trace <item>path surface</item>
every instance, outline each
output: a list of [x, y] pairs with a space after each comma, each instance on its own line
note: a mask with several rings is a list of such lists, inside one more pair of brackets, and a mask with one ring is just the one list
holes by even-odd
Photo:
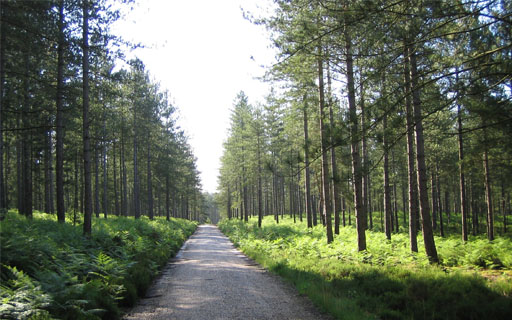
[[319, 313], [308, 299], [299, 295], [289, 284], [284, 284], [278, 276], [268, 273], [236, 249], [228, 239], [214, 225], [201, 225], [196, 232], [186, 243], [175, 259], [170, 262], [147, 294], [131, 312], [124, 319], [178, 319], [182, 320], [225, 319], [329, 319], [326, 315]]

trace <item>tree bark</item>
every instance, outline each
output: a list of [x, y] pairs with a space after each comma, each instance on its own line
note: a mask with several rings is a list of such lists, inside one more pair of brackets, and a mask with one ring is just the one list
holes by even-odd
[[323, 211], [323, 215], [325, 219], [326, 232], [327, 238], [327, 243], [333, 242], [332, 223], [331, 217], [332, 211], [330, 198], [329, 181], [329, 170], [327, 158], [327, 146], [328, 140], [327, 129], [324, 123], [325, 115], [325, 107], [324, 86], [323, 71], [322, 50], [320, 46], [319, 49], [318, 70], [319, 88], [319, 124], [320, 130], [321, 150], [322, 182]]
[[59, 18], [58, 27], [59, 31], [58, 36], [57, 59], [57, 74], [56, 107], [56, 204], [58, 221], [62, 223], [65, 222], [64, 191], [64, 171], [63, 167], [64, 149], [64, 137], [63, 114], [63, 102], [64, 80], [64, 69], [65, 65], [64, 60], [64, 48], [65, 44], [64, 33], [64, 0], [59, 0]]
[[23, 195], [22, 193], [23, 209], [22, 215], [23, 214], [29, 218], [32, 218], [33, 203], [32, 202], [32, 169], [31, 162], [32, 158], [31, 155], [32, 151], [31, 149], [32, 145], [31, 132], [31, 121], [29, 116], [30, 110], [29, 85], [29, 69], [30, 71], [28, 51], [25, 55], [25, 64], [24, 89], [24, 98], [22, 110], [22, 123], [23, 127], [22, 138], [22, 164], [23, 168], [22, 173]]
[[3, 127], [3, 117], [5, 98], [4, 90], [5, 74], [5, 52], [6, 36], [6, 32], [2, 31], [4, 28], [4, 9], [2, 5], [0, 5], [0, 210], [7, 208], [7, 204], [6, 189], [4, 173], [4, 150]]
[[91, 171], [90, 155], [89, 116], [89, 43], [88, 45], [89, 27], [89, 0], [83, 0], [83, 57], [83, 144], [84, 152], [83, 150], [84, 162], [84, 221], [83, 230], [85, 235], [91, 235], [92, 229], [92, 204]]
[[363, 75], [361, 73], [360, 90], [360, 98], [361, 120], [361, 129], [362, 151], [363, 156], [362, 163], [363, 176], [362, 187], [363, 210], [367, 213], [365, 220], [366, 228], [373, 229], [372, 213], [370, 209], [369, 184], [369, 166], [367, 146], [367, 141], [366, 134], [367, 136], [366, 119], [366, 112], [364, 97], [363, 81], [362, 80]]
[[491, 184], [488, 155], [487, 140], [485, 129], [484, 130], [484, 152], [483, 157], [484, 175], [485, 193], [486, 197], [487, 213], [487, 236], [490, 241], [494, 240], [494, 222], [492, 202], [492, 195]]
[[113, 146], [113, 181], [114, 195], [114, 199], [115, 215], [118, 216], [120, 215], [119, 197], [118, 192], [117, 171], [116, 152], [116, 143], [114, 139]]
[[332, 99], [330, 70], [329, 65], [327, 65], [328, 87], [328, 99], [329, 111], [330, 133], [330, 143], [331, 151], [330, 155], [331, 169], [332, 191], [332, 201], [334, 217], [335, 226], [334, 227], [334, 233], [339, 235], [340, 213], [339, 183], [339, 178], [337, 169], [335, 148], [336, 144], [334, 137], [335, 125], [333, 106], [334, 103]]
[[169, 175], [167, 172], [166, 177], [166, 186], [165, 197], [166, 215], [166, 220], [169, 221], [170, 219], [170, 190], [169, 179]]
[[406, 110], [407, 140], [408, 175], [408, 191], [409, 199], [408, 203], [409, 221], [409, 228], [410, 248], [412, 252], [418, 252], [417, 237], [417, 221], [419, 213], [418, 206], [417, 186], [415, 172], [415, 158], [413, 132], [414, 128], [411, 93], [411, 84], [409, 63], [410, 50], [405, 39], [404, 62], [405, 100]]
[[358, 250], [361, 251], [366, 250], [366, 237], [365, 233], [366, 225], [366, 212], [364, 212], [362, 193], [362, 172], [359, 145], [359, 137], [360, 137], [358, 125], [355, 96], [354, 74], [353, 67], [353, 59], [351, 51], [352, 42], [346, 26], [345, 29], [345, 41], [347, 73], [348, 98], [349, 102], [349, 117], [351, 141], [352, 173], [354, 181], [354, 202], [356, 218], [356, 227], [358, 235]]
[[463, 242], [468, 241], [468, 227], [467, 218], [468, 214], [467, 209], [467, 204], [465, 188], [464, 162], [463, 138], [462, 135], [462, 123], [461, 108], [459, 104], [457, 106], [458, 137], [459, 165], [460, 196], [461, 200], [461, 208], [462, 230], [462, 238]]
[[139, 219], [141, 214], [140, 198], [140, 194], [139, 190], [140, 186], [139, 184], [138, 169], [138, 160], [137, 156], [138, 150], [137, 151], [138, 146], [138, 142], [137, 137], [138, 136], [137, 129], [137, 119], [136, 106], [134, 103], [133, 110], [133, 128], [134, 132], [133, 141], [133, 173], [134, 171], [133, 193], [134, 215], [135, 219]]
[[306, 95], [303, 99], [304, 101], [303, 117], [304, 139], [304, 154], [305, 176], [305, 202], [307, 222], [307, 228], [313, 228], [312, 205], [311, 193], [310, 180], [310, 175], [309, 152], [309, 143], [310, 145], [308, 130], [308, 120]]
[[106, 114], [104, 111], [103, 128], [102, 150], [103, 162], [102, 160], [103, 166], [102, 164], [103, 170], [103, 193], [102, 197], [104, 218], [106, 219], [108, 215], [108, 196], [107, 192], [108, 188], [107, 189], [108, 184], [107, 163], [107, 159], [106, 136]]
[[121, 141], [121, 158], [120, 169], [122, 177], [122, 183], [121, 206], [121, 215], [126, 217], [128, 214], [128, 200], [127, 173], [125, 159], [125, 135], [124, 118], [122, 118]]
[[153, 202], [152, 178], [151, 165], [151, 159], [150, 136], [149, 131], [148, 129], [147, 146], [147, 173], [148, 195], [148, 211], [149, 219], [152, 220], [154, 219]]
[[386, 238], [389, 240], [391, 239], [392, 226], [391, 205], [391, 201], [389, 179], [389, 159], [388, 150], [389, 148], [387, 134], [387, 115], [386, 110], [383, 117], [383, 139], [384, 157], [383, 161], [384, 181], [384, 214], [385, 218], [384, 221]]
[[263, 215], [262, 208], [262, 178], [261, 157], [261, 143], [260, 138], [261, 138], [259, 133], [258, 131], [257, 138], [257, 157], [258, 165], [258, 196], [257, 194], [258, 202], [258, 227], [261, 228], [262, 224]]
[[439, 261], [433, 235], [431, 218], [429, 209], [428, 196], [427, 175], [425, 162], [424, 145], [423, 131], [421, 105], [419, 88], [417, 83], [418, 79], [416, 56], [415, 50], [410, 50], [410, 56], [411, 88], [412, 95], [415, 129], [416, 155], [417, 178], [421, 221], [425, 248], [427, 256], [432, 263], [438, 263]]
[[96, 145], [94, 153], [95, 167], [95, 173], [94, 194], [94, 209], [96, 217], [99, 218], [100, 214], [100, 207], [99, 192], [100, 188], [99, 179], [99, 152], [98, 148], [99, 149], [98, 145]]

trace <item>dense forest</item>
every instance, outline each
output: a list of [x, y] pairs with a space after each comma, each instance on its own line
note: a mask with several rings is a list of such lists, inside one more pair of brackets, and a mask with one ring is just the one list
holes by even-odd
[[406, 231], [410, 236], [410, 251], [418, 251], [417, 234], [421, 233], [426, 254], [432, 262], [439, 262], [434, 235], [459, 234], [463, 243], [473, 235], [485, 234], [489, 240], [510, 235], [512, 159], [512, 133], [511, 4], [507, 1], [275, 1], [275, 8], [270, 16], [260, 17], [245, 13], [253, 22], [265, 26], [278, 53], [277, 62], [268, 68], [264, 79], [273, 83], [275, 88], [263, 103], [252, 105], [243, 91], [234, 99], [230, 129], [222, 160], [219, 200], [227, 217], [247, 220], [251, 215], [258, 216], [260, 227], [263, 216], [272, 215], [277, 223], [285, 213], [301, 221], [306, 218], [308, 228], [320, 223], [325, 226], [326, 239], [329, 244], [341, 226], [356, 225], [357, 247], [360, 252], [367, 248], [366, 230], [381, 230], [390, 240], [394, 233]]
[[168, 92], [155, 82], [140, 59], [126, 57], [125, 53], [141, 45], [127, 42], [110, 31], [113, 24], [132, 8], [133, 1], [90, 1], [60, 0], [50, 1], [2, 0], [0, 27], [0, 193], [1, 246], [0, 319], [117, 319], [144, 294], [159, 271], [179, 249], [188, 236], [194, 232], [198, 221], [204, 221], [205, 203], [194, 155], [186, 134], [178, 125], [178, 112]]
[[0, 208], [17, 208], [21, 214], [31, 217], [33, 210], [57, 214], [59, 221], [64, 221], [66, 213], [85, 213], [84, 232], [90, 233], [90, 215], [146, 216], [164, 215], [198, 220], [203, 201], [196, 162], [185, 134], [176, 123], [176, 110], [167, 91], [163, 90], [152, 80], [142, 61], [135, 59], [127, 61], [123, 52], [138, 45], [127, 43], [109, 31], [111, 26], [129, 7], [131, 1], [1, 1], [1, 69]]

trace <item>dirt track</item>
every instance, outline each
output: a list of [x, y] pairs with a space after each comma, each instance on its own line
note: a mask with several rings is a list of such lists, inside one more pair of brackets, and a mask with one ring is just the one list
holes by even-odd
[[267, 272], [236, 249], [228, 239], [214, 225], [200, 225], [196, 232], [185, 244], [175, 259], [168, 264], [147, 294], [131, 312], [124, 319], [178, 319], [182, 320], [221, 319], [329, 319], [325, 315], [318, 312], [309, 300], [299, 294], [290, 286], [282, 282], [280, 278]]

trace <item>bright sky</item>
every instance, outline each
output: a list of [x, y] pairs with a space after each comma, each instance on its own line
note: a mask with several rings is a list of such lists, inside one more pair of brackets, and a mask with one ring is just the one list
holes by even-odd
[[114, 32], [123, 36], [124, 39], [143, 43], [149, 49], [139, 49], [134, 53], [144, 62], [154, 79], [170, 92], [171, 98], [181, 111], [178, 125], [185, 129], [196, 156], [204, 191], [215, 192], [217, 187], [217, 179], [222, 153], [222, 143], [226, 140], [230, 111], [237, 93], [242, 90], [248, 95], [250, 102], [263, 101], [263, 97], [268, 91], [268, 85], [254, 78], [262, 75], [264, 70], [260, 65], [269, 65], [273, 60], [274, 54], [264, 27], [254, 25], [244, 19], [241, 8], [252, 11], [257, 10], [257, 5], [262, 6], [268, 1], [246, 0], [137, 0], [139, 2], [125, 20], [117, 23]]

